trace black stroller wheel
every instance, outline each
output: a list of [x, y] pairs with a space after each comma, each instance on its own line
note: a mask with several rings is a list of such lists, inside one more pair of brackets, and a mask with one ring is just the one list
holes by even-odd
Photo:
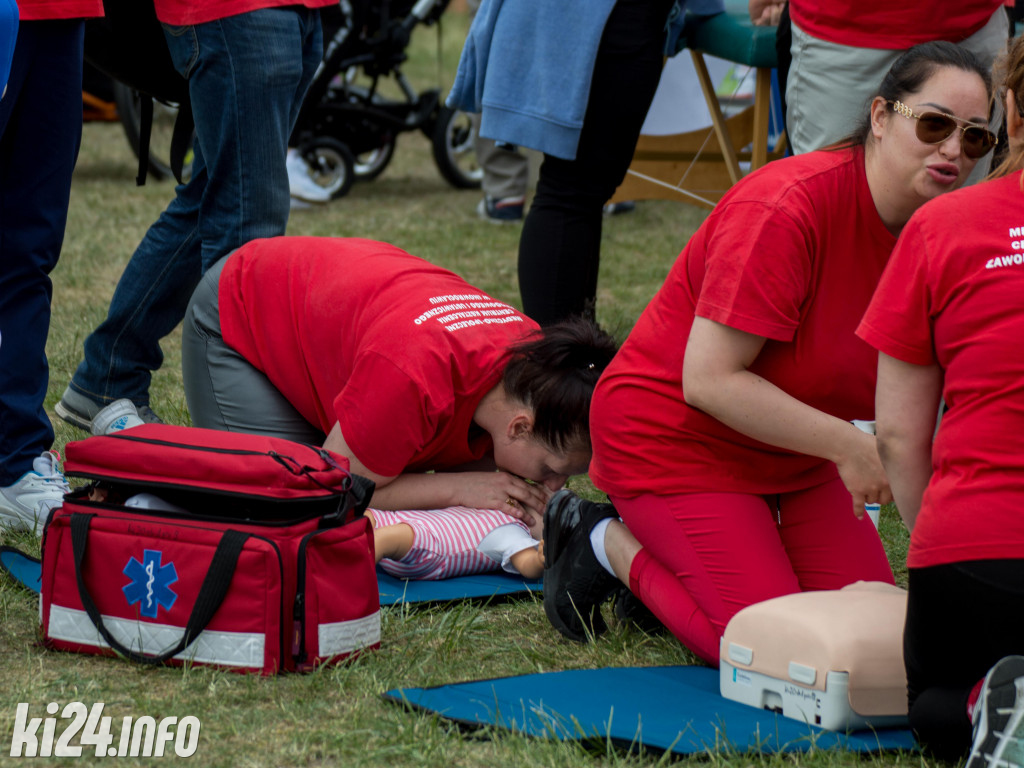
[[392, 138], [381, 146], [355, 156], [354, 174], [357, 180], [362, 181], [372, 180], [380, 176], [390, 163], [393, 157], [396, 144], [395, 140]]
[[309, 167], [311, 179], [318, 185], [328, 191], [334, 199], [342, 197], [347, 194], [356, 178], [355, 161], [351, 152], [345, 144], [330, 137], [317, 137], [302, 145], [299, 150]]
[[476, 158], [474, 147], [475, 130], [467, 113], [442, 106], [439, 111], [432, 135], [433, 155], [441, 175], [453, 186], [460, 189], [475, 189], [481, 186], [483, 173]]

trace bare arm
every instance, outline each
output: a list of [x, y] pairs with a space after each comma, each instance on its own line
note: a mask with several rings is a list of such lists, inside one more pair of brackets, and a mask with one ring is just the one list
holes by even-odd
[[893, 499], [877, 452], [875, 438], [862, 432], [851, 424], [801, 402], [748, 369], [765, 344], [765, 338], [746, 333], [698, 316], [694, 321], [686, 349], [683, 368], [684, 397], [688, 404], [702, 410], [738, 432], [768, 444], [829, 460], [836, 464], [841, 478], [853, 497], [855, 516], [864, 517], [864, 503], [888, 503]]
[[748, 8], [751, 20], [754, 25], [778, 25], [781, 15], [787, 0], [748, 0]]
[[876, 397], [876, 412], [878, 448], [884, 466], [891, 480], [893, 494], [900, 514], [907, 528], [912, 531], [919, 511], [923, 494], [932, 474], [931, 449], [941, 395], [942, 375], [938, 365], [921, 366], [901, 361], [880, 353]]
[[534, 485], [508, 473], [490, 471], [464, 472], [411, 473], [394, 476], [383, 476], [369, 470], [354, 454], [347, 444], [341, 431], [340, 424], [336, 422], [324, 443], [324, 448], [348, 457], [352, 473], [374, 480], [376, 488], [370, 504], [373, 508], [394, 510], [411, 509], [440, 509], [450, 506], [459, 505], [480, 509], [496, 509], [522, 520], [529, 526], [541, 518], [549, 494], [543, 486]]

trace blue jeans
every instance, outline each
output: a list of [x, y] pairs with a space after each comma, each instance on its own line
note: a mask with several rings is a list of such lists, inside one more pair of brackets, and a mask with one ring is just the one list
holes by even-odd
[[127, 265], [115, 291], [106, 320], [85, 340], [85, 357], [72, 378], [70, 387], [100, 404], [127, 397], [137, 405], [148, 405], [151, 374], [164, 360], [158, 341], [172, 331], [183, 317], [191, 295], [204, 271], [226, 254], [252, 239], [284, 235], [289, 211], [289, 189], [285, 160], [288, 139], [306, 92], [323, 54], [319, 11], [294, 6], [259, 10], [193, 26], [164, 28], [175, 67], [188, 79], [196, 130], [192, 179], [177, 189], [175, 198], [148, 231]]
[[45, 348], [49, 328], [52, 285], [48, 275], [58, 261], [64, 237], [72, 175], [80, 145], [82, 126], [81, 97], [84, 23], [80, 20], [25, 21], [20, 24], [6, 96], [0, 102], [0, 486], [10, 485], [31, 468], [32, 461], [52, 445], [54, 434], [44, 408], [49, 376]]

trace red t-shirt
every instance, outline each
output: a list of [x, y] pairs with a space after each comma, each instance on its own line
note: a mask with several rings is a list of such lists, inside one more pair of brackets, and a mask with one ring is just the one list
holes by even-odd
[[837, 476], [833, 463], [764, 444], [741, 434], [683, 402], [682, 367], [686, 343], [695, 314], [768, 339], [750, 369], [804, 403], [845, 419], [872, 419], [876, 364], [873, 350], [853, 334], [896, 240], [880, 220], [867, 185], [862, 148], [839, 151], [821, 151], [774, 162], [745, 178], [722, 199], [682, 252], [663, 285], [598, 383], [590, 413], [594, 456], [589, 472], [596, 486], [612, 495], [631, 497], [646, 493], [709, 492], [776, 493], [808, 487]]
[[943, 374], [943, 396], [947, 407], [932, 448], [932, 473], [911, 538], [908, 566], [918, 568], [965, 560], [1024, 557], [1024, 196], [1021, 173], [945, 195], [922, 207], [904, 229], [889, 266], [857, 332], [864, 339], [889, 356], [917, 365], [938, 364]]
[[482, 397], [499, 383], [508, 348], [538, 328], [536, 324], [514, 309], [471, 286], [456, 275], [388, 244], [361, 239], [284, 237], [250, 242], [231, 255], [223, 270], [219, 287], [220, 318], [224, 340], [267, 376], [304, 418], [327, 433], [337, 421], [353, 454], [371, 471], [385, 476], [457, 466], [483, 457], [493, 448], [488, 434], [472, 425], [473, 414]]
[[879, 49], [905, 50], [917, 44], [938, 40], [961, 42], [981, 29], [1003, 4], [1002, 0], [878, 0], [790, 0], [791, 20], [805, 33], [825, 41], [846, 46]]
[[157, 17], [163, 23], [176, 26], [194, 25], [262, 9], [296, 5], [311, 8], [318, 8], [336, 4], [338, 0], [154, 0]]
[[17, 0], [20, 21], [30, 21], [100, 17], [104, 15], [102, 0]]

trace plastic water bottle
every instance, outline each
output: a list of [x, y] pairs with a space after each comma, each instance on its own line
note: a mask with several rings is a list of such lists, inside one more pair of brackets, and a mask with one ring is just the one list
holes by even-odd
[[[872, 435], [876, 435], [876, 422], [873, 420], [852, 420], [853, 425], [864, 432]], [[875, 527], [878, 528], [881, 505], [876, 503], [866, 503], [865, 510]]]

